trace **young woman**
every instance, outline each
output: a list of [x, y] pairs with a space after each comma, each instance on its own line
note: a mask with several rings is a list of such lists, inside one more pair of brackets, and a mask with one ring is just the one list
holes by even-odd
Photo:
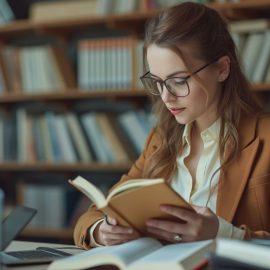
[[[249, 90], [249, 86], [242, 72], [237, 58], [235, 46], [223, 20], [217, 12], [203, 5], [188, 2], [164, 10], [155, 18], [150, 21], [146, 29], [145, 46], [145, 59], [150, 69], [140, 78], [147, 90], [153, 95], [154, 111], [157, 117], [157, 124], [149, 136], [143, 152], [128, 173], [122, 177], [121, 182], [139, 178], [164, 178], [169, 182], [173, 189], [193, 205], [196, 213], [168, 205], [161, 205], [161, 210], [175, 217], [177, 221], [157, 220], [147, 220], [145, 224], [150, 236], [173, 243], [181, 241], [186, 242], [222, 237], [242, 239], [246, 238], [270, 236], [270, 155], [270, 117], [262, 114], [259, 106]], [[114, 245], [140, 237], [133, 229], [118, 226], [117, 221], [110, 217], [105, 221], [102, 214], [92, 206], [77, 222], [74, 234], [75, 244], [88, 248], [103, 245]]]

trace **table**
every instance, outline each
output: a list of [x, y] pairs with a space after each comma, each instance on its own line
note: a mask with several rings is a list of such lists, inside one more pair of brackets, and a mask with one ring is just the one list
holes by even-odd
[[[65, 248], [63, 251], [73, 254], [76, 254], [82, 252], [82, 250], [73, 245], [66, 245], [49, 243], [37, 242], [17, 241], [13, 241], [6, 249], [5, 251], [29, 250], [34, 249], [35, 249], [40, 246], [44, 247], [61, 248]], [[34, 270], [32, 269], [39, 270], [43, 270], [47, 269], [48, 265], [49, 264], [39, 264], [41, 265], [36, 265], [16, 266], [4, 266], [0, 267], [1, 270], [9, 269], [16, 270]]]

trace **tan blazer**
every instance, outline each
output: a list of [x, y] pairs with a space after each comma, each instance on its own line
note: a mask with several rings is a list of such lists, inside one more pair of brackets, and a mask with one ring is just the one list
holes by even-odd
[[[231, 164], [221, 171], [220, 176], [220, 183], [217, 193], [217, 201], [216, 214], [231, 223], [245, 230], [245, 238], [256, 237], [270, 237], [270, 115], [265, 115], [258, 118], [250, 116], [243, 117], [239, 126], [240, 146], [241, 151], [239, 157]], [[99, 219], [103, 217], [102, 213], [97, 211], [93, 205], [89, 210], [80, 217], [75, 227], [74, 234], [74, 240], [76, 245], [86, 248], [90, 248], [86, 237], [89, 233], [89, 227]], [[143, 152], [127, 174], [122, 176], [120, 182], [126, 181], [132, 179], [142, 178], [142, 173], [144, 166], [146, 166], [152, 153], [160, 142], [155, 133], [153, 131], [149, 136]], [[228, 147], [225, 151], [229, 153]]]

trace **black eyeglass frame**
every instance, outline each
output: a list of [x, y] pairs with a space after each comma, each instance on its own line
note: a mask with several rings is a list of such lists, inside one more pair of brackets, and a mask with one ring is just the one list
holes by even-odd
[[[144, 85], [143, 80], [144, 78], [148, 78], [154, 80], [155, 80], [160, 84], [161, 88], [161, 92], [158, 94], [159, 93], [154, 93], [150, 91], [149, 92], [153, 95], [160, 96], [163, 92], [163, 86], [165, 85], [166, 88], [168, 92], [172, 95], [176, 97], [185, 97], [189, 95], [190, 93], [190, 89], [189, 85], [187, 81], [191, 77], [217, 61], [220, 58], [217, 58], [212, 61], [204, 65], [198, 69], [187, 76], [183, 77], [173, 76], [168, 78], [164, 80], [160, 79], [156, 79], [147, 75], [151, 74], [150, 71], [146, 72], [145, 74], [140, 77], [140, 79], [143, 85]], [[186, 95], [181, 95], [181, 96], [173, 94], [169, 89], [166, 83], [166, 81], [170, 79], [180, 79], [184, 82], [186, 83], [188, 91]]]

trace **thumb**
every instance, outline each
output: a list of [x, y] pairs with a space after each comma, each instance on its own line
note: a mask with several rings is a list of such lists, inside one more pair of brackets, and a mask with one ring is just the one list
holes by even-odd
[[111, 217], [106, 215], [105, 218], [106, 223], [109, 225], [115, 225], [113, 226], [117, 225], [117, 222], [115, 218]]

